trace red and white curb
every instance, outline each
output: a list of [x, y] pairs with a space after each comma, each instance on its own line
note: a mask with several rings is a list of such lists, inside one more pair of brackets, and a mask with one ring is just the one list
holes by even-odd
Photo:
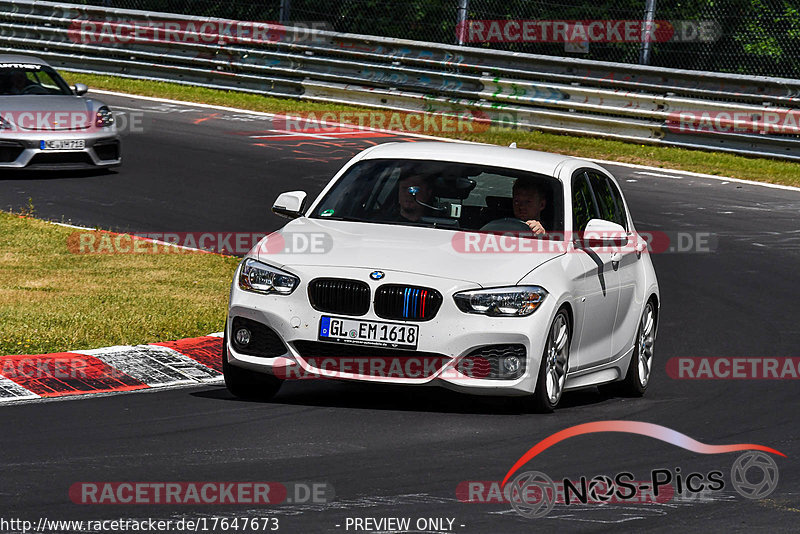
[[46, 398], [68, 398], [85, 395], [133, 391], [155, 388], [220, 383], [222, 379], [221, 357], [222, 343], [222, 332], [205, 336], [175, 341], [132, 346], [119, 346], [59, 353], [34, 355], [16, 355], [0, 357], [0, 404], [19, 401], [27, 401]]

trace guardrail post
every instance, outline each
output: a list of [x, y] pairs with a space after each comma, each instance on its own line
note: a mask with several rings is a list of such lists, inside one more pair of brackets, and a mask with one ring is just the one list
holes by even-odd
[[469, 5], [469, 0], [458, 0], [456, 34], [457, 32], [457, 44], [463, 45], [465, 40], [466, 24], [466, 18]]
[[645, 0], [645, 9], [642, 32], [642, 41], [640, 49], [640, 55], [639, 64], [645, 65], [649, 65], [650, 61], [651, 41], [656, 7], [656, 0]]

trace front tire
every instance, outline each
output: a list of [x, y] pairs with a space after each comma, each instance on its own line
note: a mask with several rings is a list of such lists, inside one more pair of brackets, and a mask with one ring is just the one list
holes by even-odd
[[528, 398], [531, 410], [537, 413], [552, 413], [561, 400], [569, 367], [569, 353], [571, 341], [571, 328], [568, 313], [563, 307], [556, 315], [551, 324], [539, 370], [536, 389], [532, 397]]
[[275, 396], [279, 390], [283, 381], [270, 374], [260, 373], [255, 372], [232, 365], [228, 361], [227, 349], [228, 345], [227, 336], [227, 323], [223, 340], [222, 355], [222, 365], [225, 384], [230, 393], [239, 398], [251, 400], [268, 400]]

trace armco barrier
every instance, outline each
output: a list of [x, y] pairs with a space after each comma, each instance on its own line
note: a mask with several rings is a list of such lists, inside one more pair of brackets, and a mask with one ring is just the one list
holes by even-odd
[[[186, 26], [237, 24], [233, 21], [170, 14], [26, 0], [0, 0], [0, 53], [29, 53], [46, 59], [56, 67], [79, 72], [117, 75], [327, 102], [408, 111], [437, 113], [475, 111], [493, 124], [638, 142], [733, 152], [746, 155], [800, 160], [800, 126], [791, 124], [778, 134], [772, 125], [777, 118], [800, 115], [800, 81], [658, 68], [536, 55], [295, 28], [266, 23], [268, 39], [225, 39], [204, 43], [206, 34]], [[179, 39], [137, 40], [92, 39], [81, 32], [86, 21], [103, 22], [106, 28], [122, 28], [134, 21], [143, 24], [167, 22], [180, 23]], [[683, 112], [712, 118], [731, 117], [714, 127], [678, 128], [674, 124]]]

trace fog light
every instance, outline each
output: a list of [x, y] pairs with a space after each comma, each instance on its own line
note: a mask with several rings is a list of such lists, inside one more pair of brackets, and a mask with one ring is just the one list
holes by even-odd
[[247, 346], [251, 339], [251, 334], [249, 330], [245, 328], [240, 328], [235, 334], [235, 340], [238, 346]]
[[503, 366], [506, 371], [510, 374], [514, 374], [519, 370], [520, 366], [520, 361], [518, 357], [514, 356], [508, 356], [503, 359]]

